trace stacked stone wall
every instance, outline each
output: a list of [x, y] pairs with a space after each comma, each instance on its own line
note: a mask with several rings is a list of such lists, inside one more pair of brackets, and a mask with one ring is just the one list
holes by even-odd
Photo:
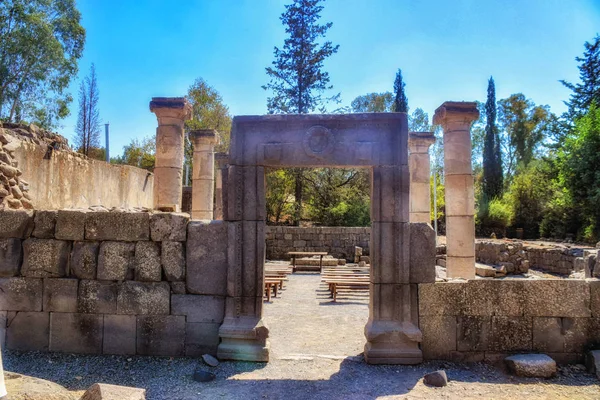
[[7, 349], [98, 354], [130, 354], [172, 356], [196, 356], [208, 353], [215, 355], [219, 341], [218, 330], [224, 318], [226, 289], [226, 225], [221, 222], [189, 222], [189, 214], [165, 213], [61, 210], [57, 211], [5, 210], [0, 212], [0, 346]]
[[477, 280], [465, 282], [445, 282], [419, 285], [419, 322], [423, 335], [422, 349], [425, 359], [438, 359], [458, 361], [497, 361], [511, 353], [536, 352], [546, 353], [560, 363], [582, 363], [584, 352], [600, 344], [600, 280], [531, 280], [505, 279], [500, 280]]
[[370, 233], [371, 229], [368, 227], [307, 227], [267, 226], [265, 231], [266, 237], [266, 253], [267, 259], [288, 259], [291, 257], [286, 253], [293, 251], [321, 252], [326, 251], [335, 258], [343, 258], [349, 261], [354, 261], [354, 247], [358, 246], [363, 248], [363, 255], [369, 255], [370, 239]]

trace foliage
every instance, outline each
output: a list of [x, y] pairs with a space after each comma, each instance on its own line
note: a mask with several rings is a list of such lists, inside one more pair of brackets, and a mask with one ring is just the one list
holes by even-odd
[[267, 221], [274, 224], [289, 223], [294, 210], [293, 207], [294, 203], [293, 190], [294, 180], [292, 175], [289, 170], [278, 169], [280, 170], [268, 170], [265, 177], [267, 189], [266, 192], [266, 203]]
[[431, 131], [432, 127], [429, 123], [429, 116], [424, 110], [420, 108], [416, 108], [413, 112], [408, 118], [409, 131], [414, 132], [427, 132]]
[[97, 78], [94, 64], [92, 64], [90, 70], [90, 74], [82, 80], [79, 90], [79, 105], [78, 118], [76, 128], [75, 144], [78, 151], [87, 156], [91, 155], [89, 150], [100, 147], [100, 120], [98, 107], [99, 99], [99, 92], [97, 84]]
[[[443, 233], [444, 229], [443, 229], [445, 218], [445, 186], [443, 180], [443, 176], [441, 172], [437, 172], [435, 175], [435, 186], [434, 183], [434, 174], [430, 178], [430, 199], [431, 221], [435, 221], [437, 217], [438, 225], [438, 231]], [[437, 209], [433, 207], [435, 203], [437, 205]], [[434, 190], [436, 191], [434, 196]]]
[[488, 91], [487, 100], [485, 104], [485, 116], [486, 120], [484, 144], [483, 149], [483, 172], [482, 189], [487, 199], [497, 199], [502, 195], [503, 185], [503, 180], [502, 161], [500, 147], [500, 141], [498, 129], [496, 125], [496, 107], [495, 86], [493, 78], [491, 76], [488, 83]]
[[325, 100], [334, 100], [339, 102], [339, 94], [328, 99], [322, 98], [322, 93], [331, 89], [329, 74], [323, 70], [324, 61], [338, 51], [339, 45], [333, 45], [329, 40], [319, 44], [319, 39], [324, 38], [332, 23], [318, 24], [323, 6], [319, 5], [323, 0], [294, 0], [292, 4], [285, 6], [286, 10], [282, 15], [280, 19], [286, 27], [286, 32], [289, 36], [284, 42], [283, 50], [275, 46], [274, 53], [275, 59], [272, 63], [272, 67], [267, 67], [266, 71], [271, 80], [262, 89], [273, 91], [273, 96], [268, 98], [267, 105], [269, 113], [308, 113], [321, 108]]
[[588, 42], [584, 44], [585, 49], [583, 57], [576, 57], [576, 60], [579, 64], [580, 77], [581, 83], [573, 84], [561, 79], [561, 83], [572, 91], [569, 101], [566, 103], [569, 108], [569, 115], [573, 120], [578, 117], [586, 113], [593, 102], [600, 105], [600, 35], [596, 35], [592, 43]]
[[385, 92], [381, 93], [368, 93], [368, 94], [356, 97], [351, 103], [351, 112], [356, 113], [383, 112], [391, 112], [394, 104], [394, 98], [392, 92]]
[[0, 119], [12, 122], [28, 120], [46, 129], [55, 128], [59, 119], [65, 118], [69, 114], [68, 105], [72, 100], [71, 96], [65, 92], [71, 80], [77, 73], [77, 63], [82, 55], [85, 39], [85, 30], [80, 24], [81, 16], [75, 5], [75, 0], [5, 0], [0, 3]]
[[405, 91], [405, 83], [403, 80], [402, 73], [401, 69], [398, 69], [395, 79], [394, 86], [394, 91], [395, 95], [393, 111], [398, 112], [404, 112], [408, 113], [409, 108], [408, 104], [408, 100]]
[[140, 140], [133, 138], [129, 145], [125, 146], [124, 149], [123, 155], [111, 159], [111, 163], [118, 164], [124, 164], [133, 166], [151, 171], [153, 171], [155, 163], [155, 137], [147, 137]]

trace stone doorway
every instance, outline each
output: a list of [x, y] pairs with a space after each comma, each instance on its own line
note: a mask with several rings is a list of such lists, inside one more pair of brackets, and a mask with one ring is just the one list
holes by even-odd
[[417, 284], [435, 281], [435, 271], [424, 254], [434, 254], [434, 238], [426, 224], [409, 224], [408, 126], [406, 113], [376, 113], [372, 114], [242, 116], [233, 118], [224, 220], [228, 222], [228, 261], [226, 315], [219, 332], [221, 340], [218, 351], [219, 358], [254, 361], [269, 361], [268, 329], [262, 321], [264, 265], [265, 259], [265, 167], [338, 167], [371, 168], [371, 263], [369, 319], [365, 328], [365, 361], [374, 364], [414, 364], [423, 361], [419, 344], [422, 338], [418, 323]]

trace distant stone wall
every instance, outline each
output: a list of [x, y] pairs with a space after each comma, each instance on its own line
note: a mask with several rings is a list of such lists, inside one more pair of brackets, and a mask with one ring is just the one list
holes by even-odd
[[110, 212], [7, 210], [0, 212], [0, 346], [7, 349], [98, 354], [131, 354], [169, 356], [197, 356], [207, 353], [215, 355], [219, 341], [218, 331], [224, 317], [226, 289], [226, 248], [227, 226], [221, 222], [189, 222], [189, 215], [180, 213]]
[[466, 282], [452, 282], [419, 284], [419, 322], [423, 335], [422, 349], [425, 359], [438, 359], [458, 361], [497, 361], [510, 353], [533, 352], [546, 353], [560, 363], [581, 363], [584, 351], [600, 345], [600, 281], [546, 279], [541, 280], [504, 279], [500, 280], [474, 280]]
[[16, 182], [11, 182], [7, 196], [0, 189], [0, 205], [4, 196], [7, 208], [49, 209], [84, 208], [96, 205], [131, 208], [136, 207], [153, 208], [153, 175], [146, 170], [124, 165], [115, 165], [85, 157], [69, 148], [67, 140], [59, 135], [41, 130], [33, 125], [28, 126], [3, 123], [0, 134], [0, 187], [4, 182], [3, 174], [9, 180], [14, 176]]
[[288, 251], [310, 251], [314, 252], [321, 251], [325, 251], [337, 258], [344, 258], [350, 261], [354, 261], [354, 247], [358, 246], [363, 248], [363, 255], [369, 255], [370, 239], [370, 227], [311, 227], [307, 228], [301, 227], [273, 226], [267, 226], [265, 231], [266, 237], [266, 255], [267, 259], [289, 259]]

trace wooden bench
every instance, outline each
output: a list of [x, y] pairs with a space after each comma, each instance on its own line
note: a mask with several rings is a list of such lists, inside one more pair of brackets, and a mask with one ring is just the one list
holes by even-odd
[[282, 282], [280, 278], [265, 278], [264, 282], [265, 286], [265, 293], [267, 297], [267, 301], [271, 302], [271, 293], [273, 292], [274, 297], [278, 297], [277, 296], [278, 287], [282, 284]]
[[296, 256], [320, 256], [319, 263], [319, 268], [321, 272], [323, 268], [322, 263], [322, 261], [324, 256], [328, 255], [328, 253], [326, 252], [298, 252], [292, 251], [294, 252], [288, 252], [288, 253], [292, 258], [292, 272], [296, 272]]
[[369, 288], [370, 283], [368, 279], [367, 280], [357, 279], [326, 279], [325, 282], [329, 285], [329, 289], [333, 298], [333, 302], [336, 302], [337, 298], [338, 288], [342, 287], [346, 288], [357, 289]]

